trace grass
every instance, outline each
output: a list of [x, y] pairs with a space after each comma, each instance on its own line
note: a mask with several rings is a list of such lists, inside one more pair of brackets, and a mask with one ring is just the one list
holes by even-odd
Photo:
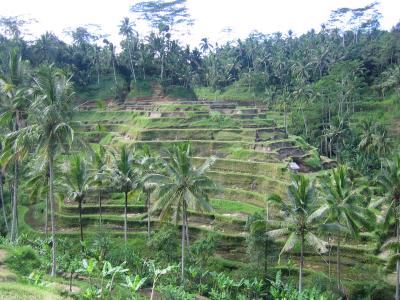
[[229, 86], [224, 89], [220, 90], [214, 90], [209, 87], [198, 87], [194, 88], [194, 92], [198, 99], [217, 100], [232, 100], [249, 102], [250, 101], [255, 101], [259, 102], [261, 93], [255, 93], [246, 87], [240, 85], [240, 83]]
[[166, 93], [167, 97], [173, 98], [184, 99], [196, 99], [196, 95], [194, 91], [192, 89], [183, 87], [181, 86], [168, 86], [166, 89]]
[[15, 300], [51, 300], [64, 299], [53, 289], [23, 284], [21, 283], [1, 282], [0, 285], [0, 299]]
[[78, 121], [82, 122], [95, 124], [105, 122], [131, 122], [135, 121], [138, 116], [137, 112], [131, 111], [81, 111], [74, 114], [74, 121]]
[[173, 111], [180, 110], [195, 111], [208, 112], [209, 110], [208, 106], [204, 104], [172, 104], [168, 103], [168, 104], [161, 103], [158, 108], [159, 108], [159, 111]]
[[[115, 97], [115, 87], [113, 75], [109, 74], [111, 75], [106, 75], [100, 76], [99, 84], [97, 84], [97, 79], [93, 79], [91, 83], [82, 90], [77, 90], [77, 97], [87, 100], [100, 100], [111, 99]], [[117, 75], [117, 82], [125, 82], [123, 78]]]
[[228, 200], [218, 199], [211, 199], [210, 203], [215, 210], [217, 212], [221, 214], [228, 213], [243, 213], [248, 214], [250, 215], [262, 210], [261, 208], [250, 204], [241, 202]]
[[136, 82], [132, 81], [131, 84], [131, 89], [127, 97], [128, 98], [134, 98], [143, 97], [152, 96], [153, 92], [152, 91], [151, 82], [148, 81], [138, 80]]

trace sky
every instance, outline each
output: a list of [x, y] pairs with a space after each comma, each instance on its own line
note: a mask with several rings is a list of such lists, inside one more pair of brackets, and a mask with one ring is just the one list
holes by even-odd
[[[244, 38], [253, 31], [258, 31], [264, 33], [271, 33], [279, 31], [285, 33], [290, 29], [297, 35], [304, 33], [313, 28], [319, 30], [321, 24], [328, 20], [331, 11], [340, 7], [361, 8], [374, 0], [187, 0], [187, 5], [191, 15], [195, 20], [195, 24], [190, 30], [190, 34], [183, 35], [179, 38], [183, 43], [197, 46], [202, 38], [206, 37], [213, 43], [217, 42], [220, 44], [232, 39]], [[134, 20], [135, 16], [128, 10], [131, 6], [140, 1], [134, 0], [71, 0], [67, 1], [53, 0], [7, 0], [7, 4], [2, 6], [0, 16], [18, 16], [36, 19], [36, 23], [30, 25], [28, 29], [31, 35], [31, 39], [38, 36], [46, 31], [50, 31], [68, 42], [68, 38], [64, 33], [66, 28], [73, 28], [87, 24], [98, 24], [102, 26], [102, 32], [109, 34], [109, 39], [118, 45], [121, 38], [118, 34], [118, 26], [124, 16]], [[400, 20], [400, 0], [381, 0], [379, 9], [383, 16], [381, 22], [382, 28], [389, 29]], [[148, 29], [142, 22], [137, 21], [137, 29], [141, 36], [145, 35]], [[230, 28], [232, 32], [227, 32], [226, 28]]]

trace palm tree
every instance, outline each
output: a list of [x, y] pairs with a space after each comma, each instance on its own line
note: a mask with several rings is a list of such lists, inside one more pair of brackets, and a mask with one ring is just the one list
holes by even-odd
[[56, 250], [55, 227], [54, 177], [54, 160], [58, 152], [62, 150], [66, 151], [70, 148], [74, 140], [74, 132], [71, 119], [71, 103], [74, 95], [71, 82], [61, 71], [51, 65], [49, 66], [41, 66], [34, 78], [33, 95], [33, 100], [30, 106], [31, 125], [20, 129], [18, 133], [14, 135], [15, 141], [15, 145], [23, 145], [27, 143], [30, 145], [36, 145], [36, 151], [37, 155], [43, 155], [47, 161], [49, 172], [49, 196], [52, 238], [52, 264], [51, 275], [56, 276]]
[[199, 44], [200, 48], [200, 50], [203, 52], [204, 56], [207, 52], [212, 50], [213, 49], [213, 45], [209, 43], [208, 37], [207, 39], [206, 37], [201, 39], [201, 43]]
[[44, 226], [44, 230], [46, 238], [48, 237], [48, 194], [49, 196], [48, 190], [49, 170], [47, 160], [40, 156], [30, 162], [30, 171], [27, 175], [27, 178], [29, 178], [26, 183], [30, 190], [30, 199], [37, 200], [43, 198], [45, 199]]
[[380, 125], [375, 126], [375, 131], [373, 135], [374, 144], [376, 153], [380, 159], [381, 165], [381, 172], [383, 168], [383, 157], [384, 157], [389, 154], [392, 146], [391, 139], [387, 130], [384, 126]]
[[[386, 206], [386, 210], [384, 216], [384, 227], [388, 228], [391, 220], [395, 220], [396, 243], [400, 246], [400, 234], [399, 217], [398, 213], [400, 208], [399, 203], [400, 205], [400, 155], [398, 155], [392, 160], [385, 159], [383, 171], [379, 178], [379, 184], [383, 187], [385, 194]], [[400, 251], [399, 247], [396, 247], [396, 272], [397, 276], [396, 283], [396, 299], [400, 299]]]
[[154, 206], [153, 211], [161, 210], [160, 216], [161, 220], [168, 216], [174, 215], [176, 224], [181, 216], [182, 223], [181, 256], [181, 274], [182, 282], [184, 279], [185, 245], [185, 239], [187, 246], [189, 242], [188, 229], [188, 209], [194, 209], [200, 211], [208, 211], [212, 210], [208, 200], [208, 193], [216, 187], [213, 181], [205, 174], [216, 160], [216, 157], [210, 157], [199, 167], [195, 167], [191, 155], [191, 148], [189, 143], [175, 144], [171, 151], [167, 153], [168, 157], [165, 163], [165, 168], [166, 174], [158, 177], [160, 184], [156, 192], [157, 201]]
[[146, 207], [147, 213], [147, 228], [148, 238], [150, 238], [151, 232], [150, 225], [151, 227], [151, 193], [155, 190], [157, 186], [156, 182], [152, 181], [152, 175], [160, 171], [161, 165], [159, 157], [153, 156], [146, 144], [143, 150], [141, 155], [138, 160], [138, 170], [139, 174], [138, 179], [138, 186], [142, 191], [145, 196]]
[[341, 164], [336, 170], [332, 170], [331, 177], [322, 182], [321, 187], [323, 198], [327, 202], [318, 209], [319, 214], [326, 215], [325, 223], [322, 227], [330, 232], [336, 233], [337, 251], [337, 275], [338, 289], [341, 289], [340, 254], [340, 250], [341, 234], [346, 233], [350, 233], [353, 235], [357, 235], [360, 227], [371, 228], [373, 225], [375, 219], [375, 215], [365, 208], [360, 205], [358, 196], [349, 175], [347, 167]]
[[[0, 89], [1, 94], [5, 95], [5, 100], [0, 110], [0, 123], [11, 123], [12, 131], [17, 132], [22, 125], [22, 113], [26, 108], [28, 102], [26, 97], [27, 91], [25, 88], [21, 88], [26, 72], [25, 66], [16, 48], [10, 52], [8, 67], [8, 73], [5, 75], [0, 75]], [[3, 160], [7, 162], [12, 161], [14, 165], [13, 192], [12, 211], [12, 217], [10, 237], [11, 241], [15, 241], [18, 235], [18, 219], [17, 215], [18, 193], [19, 165], [19, 161], [21, 158], [20, 152], [18, 154], [15, 147], [5, 155], [3, 154]]]
[[90, 186], [90, 174], [88, 170], [88, 165], [85, 159], [78, 155], [74, 155], [70, 160], [63, 173], [63, 180], [64, 184], [69, 192], [69, 199], [78, 202], [79, 211], [79, 215], [80, 235], [81, 243], [84, 239], [83, 237], [82, 214], [82, 204], [86, 196]]
[[364, 151], [368, 154], [372, 153], [374, 149], [374, 138], [373, 133], [374, 135], [374, 129], [375, 125], [372, 120], [363, 120], [361, 124], [362, 133], [360, 137], [361, 139], [358, 145], [359, 149]]
[[274, 194], [269, 197], [269, 200], [277, 204], [283, 212], [283, 220], [277, 221], [270, 221], [270, 223], [280, 227], [280, 229], [275, 229], [267, 232], [268, 237], [276, 238], [284, 236], [288, 237], [280, 253], [280, 255], [291, 250], [300, 242], [299, 284], [299, 292], [302, 292], [303, 280], [304, 254], [304, 248], [306, 243], [318, 252], [322, 253], [327, 251], [326, 246], [326, 242], [317, 237], [315, 234], [319, 227], [317, 221], [321, 216], [319, 211], [313, 209], [316, 201], [314, 184], [303, 175], [296, 174], [292, 176], [292, 182], [288, 189], [288, 193], [289, 203], [286, 203], [279, 195]]
[[127, 221], [128, 199], [128, 194], [137, 187], [137, 171], [135, 166], [135, 162], [134, 155], [135, 150], [124, 145], [119, 149], [119, 153], [113, 153], [113, 164], [111, 172], [112, 172], [111, 177], [115, 182], [121, 192], [124, 193], [124, 234], [125, 248], [127, 244]]
[[108, 160], [108, 154], [104, 146], [100, 145], [98, 147], [93, 149], [93, 153], [91, 162], [92, 174], [91, 179], [91, 183], [95, 185], [97, 189], [98, 194], [99, 214], [99, 222], [100, 230], [102, 227], [102, 194], [105, 190], [104, 185], [107, 185], [109, 180], [106, 169]]
[[[0, 200], [2, 208], [2, 212], [5, 225], [6, 231], [9, 232], [9, 227], [7, 217], [6, 209], [4, 200], [3, 185], [3, 178], [5, 179], [3, 167], [0, 164]], [[0, 140], [0, 150], [2, 150], [2, 143]]]
[[125, 17], [121, 22], [120, 26], [119, 27], [119, 34], [123, 35], [125, 38], [128, 45], [128, 51], [130, 63], [131, 70], [134, 81], [135, 82], [136, 82], [136, 78], [133, 60], [132, 53], [134, 46], [132, 45], [135, 40], [135, 33], [137, 36], [137, 32], [133, 29], [134, 23], [130, 21], [128, 17]]

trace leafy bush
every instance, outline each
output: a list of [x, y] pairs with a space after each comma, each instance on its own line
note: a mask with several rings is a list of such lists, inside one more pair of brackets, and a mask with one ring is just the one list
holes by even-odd
[[39, 268], [41, 264], [40, 259], [36, 251], [30, 246], [24, 246], [20, 247], [15, 247], [12, 251], [7, 257], [5, 261], [8, 266], [12, 269], [16, 271], [18, 274], [27, 276], [34, 270]]
[[194, 296], [186, 292], [183, 286], [178, 287], [171, 285], [167, 285], [165, 286], [160, 286], [158, 289], [159, 291], [163, 296], [165, 300], [192, 300], [196, 299]]
[[213, 254], [216, 248], [216, 234], [211, 232], [196, 241], [192, 244], [190, 251], [192, 252], [195, 264], [204, 267], [208, 264], [210, 258]]
[[196, 95], [193, 91], [192, 89], [183, 87], [184, 86], [168, 86], [166, 89], [166, 93], [168, 97], [175, 98], [192, 99], [196, 99]]
[[148, 81], [138, 80], [136, 82], [132, 81], [131, 84], [130, 88], [130, 92], [128, 96], [129, 98], [140, 97], [150, 96], [152, 95], [152, 91], [151, 82]]
[[158, 231], [153, 235], [151, 239], [148, 243], [149, 248], [154, 255], [157, 262], [164, 263], [168, 263], [177, 261], [178, 257], [179, 241], [179, 236], [178, 232], [175, 227], [171, 226], [165, 226]]
[[337, 299], [340, 298], [329, 293], [325, 293], [314, 286], [312, 289], [304, 288], [300, 294], [298, 290], [292, 282], [283, 282], [281, 278], [281, 273], [279, 270], [276, 275], [275, 281], [271, 281], [271, 285], [269, 291], [273, 299], [282, 300], [290, 299], [297, 300], [295, 299], [302, 300], [311, 299], [320, 300]]

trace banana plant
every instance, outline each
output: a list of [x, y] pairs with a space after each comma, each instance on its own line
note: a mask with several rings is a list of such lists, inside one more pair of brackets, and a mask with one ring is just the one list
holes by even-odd
[[122, 275], [127, 273], [130, 269], [124, 268], [126, 263], [125, 261], [121, 264], [114, 267], [112, 266], [110, 262], [106, 261], [105, 261], [103, 265], [102, 271], [101, 274], [102, 278], [101, 282], [102, 282], [101, 286], [101, 290], [103, 290], [103, 285], [104, 279], [108, 279], [106, 286], [106, 288], [111, 295], [112, 290], [114, 286], [115, 277], [118, 275]]
[[153, 300], [154, 298], [154, 292], [156, 285], [156, 284], [160, 277], [172, 271], [176, 266], [167, 266], [167, 267], [163, 269], [159, 269], [155, 266], [154, 261], [148, 261], [147, 264], [148, 268], [153, 277], [152, 279], [153, 281], [152, 287], [150, 300]]
[[125, 283], [120, 284], [124, 287], [128, 288], [131, 295], [131, 299], [133, 300], [137, 298], [136, 297], [138, 293], [138, 291], [143, 285], [147, 279], [147, 277], [143, 278], [142, 278], [138, 275], [134, 276], [136, 277], [126, 276], [125, 277]]
[[92, 286], [92, 279], [95, 275], [97, 271], [97, 267], [96, 269], [97, 264], [97, 260], [96, 260], [92, 258], [88, 260], [87, 259], [83, 259], [81, 263], [81, 267], [75, 271], [77, 272], [75, 273], [79, 273], [83, 274], [88, 277], [90, 286]]

